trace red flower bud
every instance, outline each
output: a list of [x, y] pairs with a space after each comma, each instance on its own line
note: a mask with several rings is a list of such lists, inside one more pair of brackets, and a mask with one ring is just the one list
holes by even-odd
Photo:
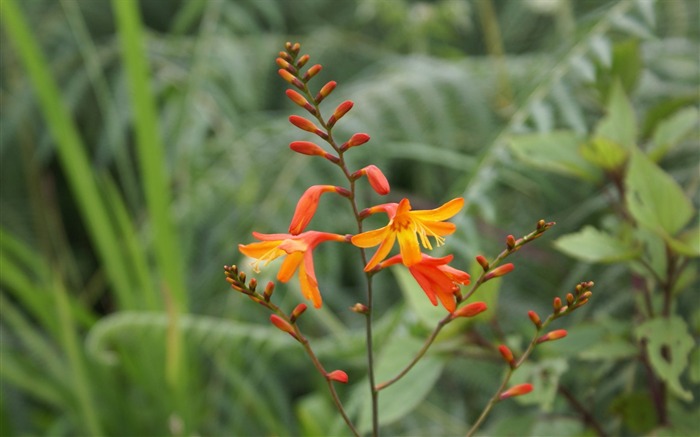
[[326, 375], [327, 379], [343, 383], [347, 383], [348, 381], [348, 376], [344, 371], [340, 370], [336, 370], [331, 372]]
[[301, 129], [310, 132], [315, 133], [319, 130], [314, 123], [307, 119], [303, 117], [295, 115], [290, 115], [289, 120], [292, 124]]
[[483, 283], [491, 279], [502, 276], [510, 272], [514, 269], [514, 265], [512, 263], [508, 263], [501, 266], [497, 267], [486, 274]]
[[562, 307], [562, 302], [560, 298], [559, 297], [555, 297], [553, 300], [553, 308], [555, 313], [559, 312], [559, 311]]
[[572, 293], [567, 293], [566, 298], [567, 304], [570, 305], [574, 302], [574, 297]]
[[319, 146], [312, 142], [308, 141], [294, 141], [289, 145], [292, 150], [298, 153], [311, 156], [324, 156], [328, 153]]
[[354, 312], [355, 312], [359, 314], [366, 314], [369, 312], [369, 308], [365, 305], [360, 303], [356, 303], [353, 307], [349, 308]]
[[294, 67], [286, 60], [280, 57], [279, 56], [276, 60], [277, 65], [283, 69], [284, 69], [291, 72], [290, 73], [295, 71]]
[[302, 82], [298, 79], [291, 73], [288, 70], [284, 69], [280, 69], [279, 68], [278, 73], [284, 80], [298, 88], [303, 89], [304, 86]]
[[337, 84], [335, 81], [330, 81], [323, 86], [315, 97], [315, 100], [317, 104], [319, 103], [332, 92], [335, 88]]
[[368, 178], [370, 184], [374, 191], [381, 195], [385, 195], [389, 193], [390, 189], [389, 182], [379, 168], [374, 165], [370, 165], [350, 175], [354, 180], [364, 175]]
[[286, 332], [293, 336], [296, 340], [297, 337], [293, 327], [287, 321], [280, 317], [275, 314], [270, 315], [270, 320], [273, 325], [282, 331]]
[[500, 345], [498, 349], [502, 356], [505, 361], [513, 368], [515, 364], [515, 360], [512, 351], [505, 345]]
[[500, 394], [499, 399], [504, 400], [511, 397], [523, 395], [532, 392], [533, 388], [532, 384], [528, 383], [523, 383], [525, 384], [520, 384], [512, 387], [504, 392]]
[[341, 118], [353, 107], [354, 103], [348, 100], [341, 103], [336, 109], [329, 119], [327, 125], [331, 127]]
[[490, 267], [489, 263], [485, 257], [481, 255], [477, 255], [476, 257], [476, 261], [477, 261], [484, 271], [488, 271], [489, 267]]
[[472, 317], [486, 310], [487, 310], [487, 305], [483, 302], [476, 302], [469, 304], [459, 308], [452, 313], [451, 316], [452, 319], [459, 317]]
[[321, 64], [316, 64], [308, 69], [306, 73], [305, 73], [303, 77], [303, 81], [306, 82], [316, 75], [322, 68]]
[[294, 323], [298, 317], [302, 315], [307, 308], [307, 304], [301, 303], [296, 306], [292, 312], [290, 319], [291, 322]]
[[274, 282], [270, 281], [267, 285], [264, 291], [263, 297], [266, 302], [269, 302], [274, 290], [274, 286], [275, 286]]
[[528, 312], [528, 316], [535, 326], [539, 329], [542, 325], [541, 319], [540, 318], [537, 313], [532, 310]]
[[513, 235], [508, 235], [506, 238], [506, 245], [509, 250], [511, 250], [515, 247], [516, 243], [516, 241]]
[[285, 91], [285, 92], [288, 97], [289, 98], [296, 104], [307, 109], [310, 107], [313, 109], [309, 103], [302, 95], [295, 91], [290, 89], [289, 89]]
[[297, 62], [296, 61], [296, 66], [299, 68], [303, 67], [306, 64], [310, 58], [311, 57], [307, 54], [306, 54], [302, 56], [301, 56]]
[[558, 330], [552, 331], [538, 338], [537, 343], [541, 343], [555, 340], [560, 339], [567, 336], [567, 331], [563, 329]]
[[343, 152], [352, 147], [358, 146], [363, 144], [369, 141], [370, 137], [367, 133], [356, 133], [346, 142], [340, 148]]

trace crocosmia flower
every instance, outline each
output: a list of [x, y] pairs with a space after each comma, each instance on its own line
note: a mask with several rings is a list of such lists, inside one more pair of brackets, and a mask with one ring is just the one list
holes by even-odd
[[[433, 305], [437, 305], [438, 299], [449, 312], [454, 312], [456, 308], [455, 293], [458, 289], [458, 285], [469, 285], [471, 276], [467, 273], [449, 266], [448, 263], [452, 261], [453, 255], [437, 258], [422, 254], [419, 262], [408, 266], [410, 272], [424, 291]], [[381, 269], [395, 264], [403, 263], [402, 255], [398, 254], [378, 264]]]
[[456, 198], [433, 210], [411, 210], [411, 205], [408, 199], [404, 198], [400, 203], [389, 203], [375, 206], [364, 211], [362, 215], [368, 215], [384, 211], [389, 217], [389, 223], [384, 227], [352, 236], [352, 242], [355, 246], [366, 248], [379, 245], [378, 249], [365, 267], [365, 271], [370, 271], [388, 255], [397, 239], [399, 243], [403, 263], [407, 266], [411, 266], [420, 262], [422, 260], [419, 242], [424, 248], [433, 249], [428, 237], [434, 237], [438, 247], [444, 243], [444, 236], [454, 233], [456, 226], [452, 223], [443, 222], [458, 213], [464, 205], [464, 198]]
[[243, 254], [257, 260], [253, 265], [255, 271], [259, 273], [259, 264], [264, 261], [266, 265], [271, 261], [281, 256], [286, 256], [277, 275], [277, 279], [282, 282], [288, 282], [296, 271], [299, 270], [299, 280], [303, 296], [311, 301], [316, 308], [321, 307], [322, 301], [314, 269], [312, 254], [313, 249], [322, 242], [331, 241], [345, 242], [345, 236], [336, 234], [313, 231], [308, 231], [298, 235], [284, 234], [265, 234], [253, 232], [254, 237], [262, 241], [244, 245], [239, 245], [239, 249]]

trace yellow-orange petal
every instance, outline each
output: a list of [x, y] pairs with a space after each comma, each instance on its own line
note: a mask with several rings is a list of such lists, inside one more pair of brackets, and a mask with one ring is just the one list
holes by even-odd
[[396, 238], [396, 234], [392, 232], [387, 232], [386, 237], [381, 243], [379, 247], [364, 269], [365, 272], [369, 272], [380, 262], [388, 255], [394, 245]]
[[381, 243], [385, 238], [389, 230], [388, 227], [383, 227], [378, 229], [365, 232], [353, 236], [351, 239], [352, 244], [358, 247], [365, 248], [373, 247]]
[[301, 252], [294, 252], [287, 255], [284, 260], [277, 275], [277, 279], [282, 282], [288, 282], [291, 278], [299, 266], [303, 258], [304, 254]]
[[411, 266], [420, 262], [422, 257], [419, 244], [414, 231], [409, 228], [403, 228], [397, 234], [397, 236], [404, 265]]
[[306, 271], [305, 263], [301, 263], [299, 267], [299, 278], [301, 289], [303, 295], [306, 299], [311, 300], [315, 308], [320, 308], [322, 304], [322, 300], [320, 292], [315, 278]]
[[428, 210], [411, 211], [412, 217], [422, 220], [439, 221], [447, 220], [455, 215], [461, 210], [464, 205], [464, 199], [460, 197], [451, 200], [436, 209]]
[[281, 241], [265, 241], [263, 242], [258, 242], [247, 244], [248, 245], [239, 244], [239, 251], [249, 257], [257, 259], [266, 259], [270, 260], [278, 257], [284, 254], [284, 251], [278, 249]]

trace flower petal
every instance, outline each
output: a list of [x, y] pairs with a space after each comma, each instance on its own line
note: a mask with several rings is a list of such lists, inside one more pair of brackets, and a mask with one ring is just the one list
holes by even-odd
[[[320, 292], [318, 288], [317, 282], [313, 273], [313, 264], [309, 264], [308, 258], [306, 256], [304, 261], [299, 268], [299, 279], [302, 293], [304, 297], [312, 301], [315, 308], [320, 308], [322, 304], [322, 300]], [[307, 267], [311, 267], [310, 271]], [[308, 256], [311, 253], [307, 253]]]
[[277, 275], [277, 279], [282, 282], [287, 282], [293, 275], [296, 270], [300, 264], [304, 256], [304, 252], [294, 252], [287, 255], [284, 260]]
[[378, 229], [365, 232], [356, 235], [351, 238], [352, 244], [358, 247], [364, 248], [373, 247], [379, 244], [384, 240], [386, 235], [389, 231], [389, 227], [384, 227]]
[[461, 210], [464, 205], [464, 199], [460, 197], [452, 200], [433, 210], [425, 210], [411, 211], [410, 213], [412, 217], [422, 220], [437, 221], [441, 221], [446, 220], [456, 215]]
[[277, 249], [281, 241], [267, 241], [263, 242], [258, 242], [247, 244], [248, 245], [239, 244], [239, 251], [250, 258], [261, 259], [268, 259], [270, 260], [276, 258], [281, 255], [284, 255], [284, 251]]
[[412, 229], [406, 228], [400, 230], [397, 234], [404, 265], [409, 266], [419, 263], [422, 258], [422, 256], [416, 235]]
[[365, 272], [369, 272], [380, 262], [386, 257], [391, 250], [394, 245], [396, 238], [396, 233], [388, 232], [385, 238], [382, 242], [380, 246], [377, 250], [364, 269]]

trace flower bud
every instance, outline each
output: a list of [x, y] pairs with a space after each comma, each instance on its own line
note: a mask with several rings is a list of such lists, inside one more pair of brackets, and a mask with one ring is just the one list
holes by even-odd
[[293, 74], [296, 70], [288, 61], [280, 57], [279, 56], [276, 60], [277, 65], [283, 69], [288, 71]]
[[312, 114], [316, 114], [316, 109], [300, 94], [293, 90], [289, 89], [285, 91], [285, 92], [288, 97], [296, 104], [301, 107], [302, 107]]
[[302, 233], [312, 219], [316, 211], [322, 194], [329, 192], [335, 192], [346, 197], [350, 195], [349, 191], [341, 187], [337, 187], [332, 185], [316, 185], [308, 188], [301, 197], [298, 202], [292, 219], [289, 228], [289, 233], [296, 235]]
[[304, 84], [291, 73], [288, 70], [284, 69], [280, 69], [279, 68], [278, 73], [284, 80], [298, 88], [302, 89], [304, 88]]
[[558, 330], [552, 331], [544, 335], [537, 339], [537, 344], [541, 343], [555, 340], [560, 339], [567, 336], [567, 331], [563, 329]]
[[500, 345], [498, 349], [504, 360], [508, 363], [511, 368], [514, 368], [515, 364], [515, 360], [512, 351], [505, 345]]
[[311, 57], [307, 54], [303, 55], [303, 57], [302, 55], [296, 63], [297, 68], [301, 68], [302, 67], [307, 63], [310, 58]]
[[354, 104], [352, 101], [346, 100], [339, 105], [329, 119], [327, 124], [330, 128], [352, 108]]
[[536, 312], [532, 310], [528, 312], [528, 316], [534, 325], [539, 329], [542, 325], [542, 324], [541, 320], [539, 316]]
[[326, 375], [326, 378], [329, 380], [335, 381], [343, 383], [347, 383], [348, 381], [348, 376], [344, 371], [340, 370], [334, 370]]
[[506, 238], [506, 245], [509, 250], [511, 250], [515, 247], [516, 243], [516, 241], [513, 235], [508, 235]]
[[475, 302], [470, 304], [466, 305], [455, 310], [451, 315], [451, 320], [459, 317], [472, 317], [488, 309], [485, 302]]
[[268, 303], [273, 293], [275, 285], [274, 282], [270, 281], [265, 288], [263, 296], [265, 301]]
[[296, 306], [292, 312], [290, 319], [291, 323], [295, 323], [298, 317], [302, 315], [307, 308], [307, 304], [301, 303]]
[[367, 133], [355, 133], [345, 144], [341, 145], [340, 150], [344, 152], [349, 148], [361, 145], [369, 141], [370, 137]]
[[369, 308], [365, 305], [360, 303], [356, 303], [353, 307], [349, 308], [354, 312], [360, 314], [368, 314], [369, 310]]
[[532, 392], [533, 388], [532, 384], [528, 383], [523, 383], [525, 384], [520, 384], [512, 387], [499, 395], [499, 400], [504, 400], [511, 397], [523, 395]]
[[307, 82], [312, 78], [320, 71], [321, 71], [322, 67], [320, 64], [316, 64], [308, 69], [306, 73], [304, 74], [303, 79], [304, 82]]
[[477, 255], [476, 257], [476, 261], [477, 261], [484, 271], [488, 271], [489, 267], [489, 263], [485, 257], [481, 255]]
[[273, 325], [282, 331], [288, 333], [296, 339], [298, 339], [293, 327], [287, 321], [275, 314], [270, 315], [270, 320]]
[[510, 272], [514, 269], [514, 265], [512, 263], [508, 263], [501, 266], [497, 267], [486, 274], [484, 277], [483, 283], [491, 279], [502, 276]]
[[323, 86], [315, 97], [315, 100], [317, 104], [321, 102], [326, 97], [334, 90], [337, 84], [335, 81], [330, 81]]
[[567, 293], [566, 298], [567, 304], [570, 305], [574, 302], [574, 297], [572, 293]]
[[558, 313], [562, 306], [563, 305], [561, 300], [559, 297], [555, 297], [553, 300], [553, 308], [555, 313]]
[[292, 124], [301, 129], [309, 132], [316, 133], [319, 129], [314, 123], [307, 119], [303, 117], [295, 115], [290, 115], [289, 120]]
[[249, 280], [248, 286], [249, 290], [254, 292], [257, 286], [257, 280], [254, 278], [253, 278]]
[[312, 142], [308, 141], [294, 141], [289, 145], [292, 150], [298, 153], [311, 156], [325, 156], [327, 152], [319, 146]]
[[370, 184], [374, 191], [381, 195], [385, 195], [390, 192], [390, 188], [389, 183], [387, 179], [384, 175], [379, 168], [374, 165], [369, 165], [351, 175], [351, 179], [355, 180], [363, 175], [367, 177]]

